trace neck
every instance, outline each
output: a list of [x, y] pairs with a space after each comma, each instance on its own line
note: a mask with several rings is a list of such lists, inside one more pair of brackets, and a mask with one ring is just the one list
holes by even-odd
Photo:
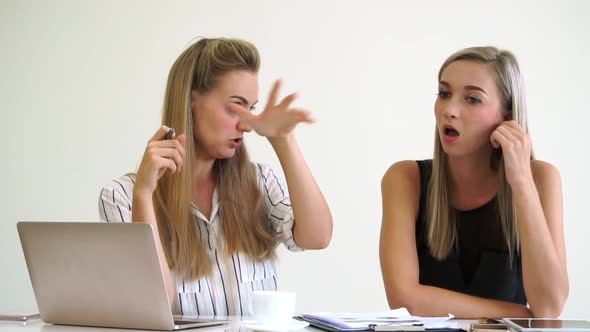
[[208, 157], [203, 157], [198, 155], [193, 162], [192, 169], [192, 179], [194, 184], [211, 182], [214, 180], [213, 175], [213, 166], [215, 162], [215, 159]]
[[447, 155], [448, 169], [452, 182], [453, 188], [461, 188], [461, 191], [479, 191], [484, 190], [491, 185], [495, 185], [495, 172], [490, 168], [491, 148], [486, 148], [472, 154], [464, 156], [451, 156]]

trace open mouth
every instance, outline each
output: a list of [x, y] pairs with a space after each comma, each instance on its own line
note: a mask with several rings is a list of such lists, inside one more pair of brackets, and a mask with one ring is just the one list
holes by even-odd
[[242, 141], [244, 139], [240, 138], [232, 138], [234, 139], [230, 139], [230, 143], [229, 143], [231, 148], [238, 148], [240, 145], [241, 147]]
[[443, 132], [445, 136], [451, 137], [455, 138], [460, 136], [460, 133], [454, 128], [450, 126], [444, 126], [443, 128]]

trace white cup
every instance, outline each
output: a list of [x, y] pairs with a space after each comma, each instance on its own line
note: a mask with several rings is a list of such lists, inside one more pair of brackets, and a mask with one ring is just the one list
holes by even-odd
[[254, 291], [252, 294], [252, 306], [253, 316], [257, 324], [278, 326], [290, 323], [294, 314], [295, 308], [296, 293], [292, 292], [278, 291]]

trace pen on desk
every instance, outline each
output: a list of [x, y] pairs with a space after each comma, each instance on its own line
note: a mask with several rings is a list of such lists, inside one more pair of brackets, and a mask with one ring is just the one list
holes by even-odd
[[165, 138], [167, 140], [172, 139], [175, 133], [175, 128], [170, 128], [168, 132], [166, 133]]
[[391, 323], [389, 324], [371, 324], [370, 323], [369, 328], [375, 331], [390, 331], [394, 332], [407, 331], [424, 331], [426, 330], [424, 324], [420, 323], [408, 324], [401, 324]]

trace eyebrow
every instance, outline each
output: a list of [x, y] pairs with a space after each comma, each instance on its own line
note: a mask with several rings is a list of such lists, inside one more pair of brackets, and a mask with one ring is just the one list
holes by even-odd
[[[486, 95], [488, 95], [485, 90], [477, 86], [472, 85], [468, 85], [464, 87], [464, 90], [475, 90], [480, 91]], [[450, 88], [450, 84], [444, 81], [440, 81], [439, 84], [443, 85], [449, 88]]]
[[[241, 96], [237, 95], [233, 95], [229, 97], [231, 98], [235, 98], [239, 100], [244, 104], [247, 106], [249, 103], [247, 99]], [[252, 107], [256, 105], [258, 102], [258, 100], [252, 104]]]

